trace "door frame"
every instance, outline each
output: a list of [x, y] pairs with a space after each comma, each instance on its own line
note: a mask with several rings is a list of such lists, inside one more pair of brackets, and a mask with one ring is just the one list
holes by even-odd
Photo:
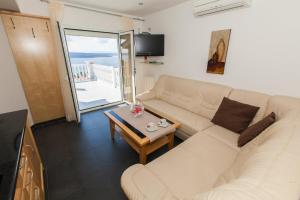
[[[77, 122], [80, 123], [81, 119], [80, 121], [81, 114], [88, 112], [114, 106], [119, 105], [124, 103], [123, 78], [123, 69], [122, 62], [121, 45], [120, 36], [124, 34], [131, 34], [132, 46], [131, 52], [132, 54], [132, 72], [133, 96], [133, 100], [135, 103], [136, 89], [136, 68], [135, 51], [134, 30], [130, 30], [122, 32], [111, 32], [100, 30], [93, 30], [82, 28], [80, 28], [69, 26], [64, 25], [58, 22], [57, 23], [60, 37], [65, 60], [65, 64], [67, 69], [67, 75], [66, 79], [68, 79], [70, 86], [74, 107], [76, 114]], [[74, 81], [70, 58], [67, 44], [66, 39], [65, 29], [77, 31], [83, 31], [104, 33], [118, 35], [117, 39], [118, 41], [119, 60], [120, 72], [119, 78], [120, 78], [121, 101], [111, 103], [100, 106], [98, 106], [88, 109], [80, 110], [79, 108], [79, 104]]]
[[70, 84], [73, 96], [73, 100], [77, 118], [77, 121], [81, 122], [80, 121], [80, 114], [89, 112], [105, 108], [110, 107], [124, 103], [124, 98], [122, 86], [123, 86], [122, 71], [121, 60], [120, 47], [118, 47], [119, 67], [120, 67], [120, 85], [121, 101], [119, 101], [99, 106], [97, 106], [90, 108], [82, 110], [79, 109], [79, 105], [75, 84], [73, 77], [73, 73], [71, 65], [70, 57], [66, 39], [65, 29], [69, 30], [80, 31], [94, 32], [106, 34], [112, 34], [116, 35], [118, 46], [119, 46], [120, 42], [119, 41], [119, 33], [117, 32], [113, 32], [84, 29], [81, 29], [68, 26], [61, 26], [60, 24], [60, 33], [62, 37], [61, 36], [62, 43], [64, 48], [63, 48], [65, 56], [67, 70], [68, 72], [68, 77]]

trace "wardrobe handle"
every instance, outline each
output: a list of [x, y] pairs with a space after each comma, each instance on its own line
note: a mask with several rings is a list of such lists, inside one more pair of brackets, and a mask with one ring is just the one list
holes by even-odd
[[33, 28], [32, 27], [32, 32], [33, 38], [36, 38], [36, 36]]
[[48, 22], [44, 22], [46, 23], [47, 30], [49, 33], [49, 29]]
[[14, 30], [15, 28], [16, 30], [16, 26], [15, 25], [12, 17], [10, 17], [10, 20], [12, 24]]

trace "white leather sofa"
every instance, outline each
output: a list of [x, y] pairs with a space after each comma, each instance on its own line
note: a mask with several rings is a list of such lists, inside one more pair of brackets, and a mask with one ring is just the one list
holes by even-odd
[[[259, 93], [234, 89], [225, 86], [167, 76], [162, 76], [152, 90], [136, 97], [142, 100], [146, 108], [151, 109], [163, 115], [168, 116], [183, 123], [178, 136], [188, 139], [170, 151], [146, 165], [137, 164], [130, 167], [124, 172], [121, 178], [121, 185], [128, 198], [132, 200], [167, 200], [171, 199], [218, 200], [300, 200], [300, 99], [280, 96], [271, 96]], [[224, 97], [228, 97], [234, 100], [261, 107], [252, 123], [256, 122], [271, 112], [275, 112], [278, 118], [276, 122], [256, 138], [241, 148], [237, 147], [238, 134], [232, 132], [221, 127], [213, 125], [210, 121]]]

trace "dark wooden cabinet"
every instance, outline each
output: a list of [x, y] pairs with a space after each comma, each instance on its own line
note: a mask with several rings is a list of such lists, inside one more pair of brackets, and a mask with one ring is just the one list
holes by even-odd
[[17, 200], [45, 200], [44, 178], [43, 173], [44, 169], [33, 135], [31, 129], [27, 124], [22, 147], [21, 160], [20, 158], [19, 168], [16, 187], [15, 191], [15, 195], [14, 199]]

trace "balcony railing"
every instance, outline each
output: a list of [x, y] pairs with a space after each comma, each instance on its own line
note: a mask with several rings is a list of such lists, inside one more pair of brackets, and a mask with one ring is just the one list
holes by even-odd
[[72, 70], [73, 76], [75, 83], [89, 82], [92, 81], [104, 81], [113, 85], [115, 88], [120, 87], [120, 69], [112, 66], [107, 66], [103, 65], [95, 64], [91, 62], [88, 62], [84, 64], [72, 64]]

